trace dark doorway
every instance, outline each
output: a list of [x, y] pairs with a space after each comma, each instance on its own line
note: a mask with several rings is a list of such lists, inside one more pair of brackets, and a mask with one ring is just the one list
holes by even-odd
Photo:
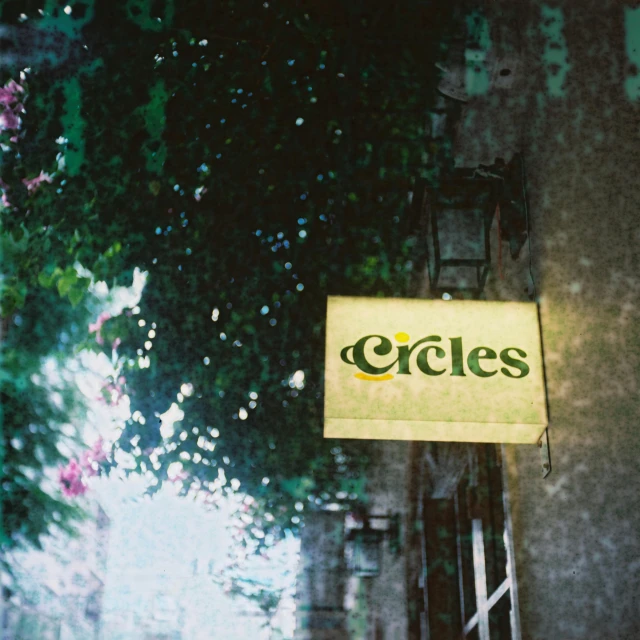
[[499, 445], [486, 444], [429, 443], [422, 454], [423, 468], [417, 515], [420, 540], [422, 568], [414, 592], [418, 598], [416, 610], [421, 614], [414, 619], [411, 637], [423, 640], [459, 640], [463, 638], [482, 640], [519, 640], [517, 608], [514, 591], [515, 580], [510, 559], [511, 536], [508, 506], [503, 485], [502, 464]]

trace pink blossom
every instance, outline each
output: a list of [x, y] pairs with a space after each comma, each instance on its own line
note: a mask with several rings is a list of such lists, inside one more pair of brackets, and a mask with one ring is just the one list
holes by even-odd
[[102, 312], [98, 317], [95, 323], [89, 325], [89, 333], [100, 331], [102, 326], [107, 320], [111, 318], [110, 314], [107, 312]]
[[11, 80], [4, 88], [0, 88], [0, 104], [7, 106], [17, 101], [16, 93], [24, 93], [24, 88], [16, 83], [15, 81]]
[[80, 458], [80, 464], [83, 470], [83, 472], [86, 476], [91, 477], [98, 475], [98, 469], [94, 468], [91, 453], [90, 451], [85, 451]]
[[83, 453], [80, 459], [80, 466], [83, 473], [89, 477], [95, 476], [99, 474], [99, 465], [107, 459], [107, 454], [104, 449], [104, 443], [101, 437], [93, 444], [91, 448]]
[[122, 342], [120, 337], [116, 337], [112, 344], [112, 350], [116, 351]]
[[64, 495], [68, 497], [73, 497], [84, 494], [86, 492], [87, 488], [83, 481], [83, 471], [82, 467], [78, 461], [74, 459], [71, 459], [66, 467], [60, 467], [59, 472], [59, 481]]
[[101, 402], [114, 406], [118, 405], [124, 395], [124, 391], [121, 384], [108, 381], [100, 388], [102, 393], [97, 399]]
[[0, 130], [16, 130], [20, 128], [21, 124], [20, 113], [24, 112], [24, 108], [22, 104], [17, 101], [16, 93], [24, 93], [23, 87], [17, 84], [15, 81], [11, 80], [4, 88], [0, 88], [0, 105], [5, 106], [4, 110], [0, 115]]
[[12, 79], [8, 83], [6, 87], [8, 90], [15, 94], [16, 93], [24, 93], [24, 88]]
[[17, 100], [16, 96], [7, 88], [0, 88], [0, 104], [6, 106], [7, 106], [13, 103]]
[[26, 186], [29, 192], [33, 190], [42, 182], [52, 183], [53, 181], [51, 176], [45, 172], [41, 171], [39, 175], [31, 179], [23, 179], [22, 181]]
[[16, 130], [20, 128], [21, 124], [21, 120], [19, 116], [11, 109], [7, 108], [0, 115], [0, 130]]
[[104, 449], [104, 442], [101, 436], [93, 445], [90, 451], [93, 457], [94, 461], [99, 462], [104, 462], [107, 458], [107, 454]]
[[102, 312], [98, 317], [95, 323], [89, 324], [89, 334], [96, 332], [96, 341], [101, 347], [104, 343], [104, 339], [101, 335], [101, 327], [107, 320], [111, 318], [110, 314], [107, 312]]

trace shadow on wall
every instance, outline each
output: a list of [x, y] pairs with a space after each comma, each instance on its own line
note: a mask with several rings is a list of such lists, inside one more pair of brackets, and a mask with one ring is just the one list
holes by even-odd
[[[528, 447], [509, 447], [523, 638], [637, 637], [639, 630], [634, 604], [640, 585], [638, 497], [640, 442], [638, 438], [640, 365], [640, 232], [638, 212], [640, 185], [637, 179], [640, 109], [640, 10], [619, 3], [563, 2], [554, 7], [534, 2], [526, 10], [505, 3], [493, 8], [500, 20], [514, 21], [521, 33], [521, 73], [512, 89], [472, 96], [464, 107], [456, 147], [458, 162], [469, 167], [521, 149], [526, 159], [532, 234], [532, 260], [541, 309], [551, 425], [550, 434], [554, 471], [545, 482], [540, 479], [538, 455]], [[504, 281], [493, 274], [486, 288], [487, 299], [521, 299], [527, 282], [528, 256], [525, 250], [517, 263], [506, 263]]]

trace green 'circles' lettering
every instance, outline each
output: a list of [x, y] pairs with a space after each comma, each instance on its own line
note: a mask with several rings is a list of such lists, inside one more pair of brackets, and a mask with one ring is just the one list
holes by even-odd
[[[391, 370], [394, 365], [398, 365], [397, 374], [411, 375], [410, 359], [413, 352], [422, 345], [429, 342], [439, 342], [443, 339], [435, 334], [421, 339], [411, 345], [395, 345], [398, 355], [395, 360], [384, 366], [376, 366], [368, 361], [365, 352], [370, 340], [377, 340], [377, 345], [368, 348], [379, 356], [389, 355], [394, 349], [392, 342], [382, 335], [372, 334], [363, 337], [353, 344], [341, 349], [340, 358], [344, 363], [355, 366], [365, 374], [379, 376]], [[508, 378], [517, 379], [527, 376], [530, 372], [530, 366], [522, 360], [527, 357], [527, 352], [515, 347], [509, 347], [502, 350], [499, 357], [505, 367], [500, 368], [500, 372]], [[482, 346], [471, 350], [466, 359], [466, 364], [471, 373], [478, 377], [487, 378], [495, 376], [498, 372], [485, 370], [481, 364], [481, 360], [498, 360], [495, 350]], [[438, 345], [431, 344], [422, 347], [417, 354], [416, 363], [421, 372], [429, 376], [439, 376], [445, 373], [446, 369], [434, 369], [429, 362], [430, 351], [435, 352], [435, 357], [442, 360], [448, 356], [445, 350]], [[449, 338], [451, 349], [452, 376], [466, 377], [464, 367], [464, 355], [461, 337]], [[520, 359], [513, 357], [510, 352], [515, 352]], [[398, 336], [403, 334], [396, 334], [396, 339], [400, 341]]]
[[[441, 336], [433, 335], [420, 339], [409, 348], [408, 346], [402, 346], [398, 347], [398, 351], [399, 355], [398, 359], [399, 363], [398, 370], [398, 374], [410, 374], [409, 361], [411, 354], [418, 346], [427, 342], [437, 342], [441, 341]], [[427, 363], [426, 366], [430, 371], [434, 371]], [[441, 375], [437, 373], [430, 373], [427, 375]], [[444, 357], [444, 356], [437, 354], [439, 358]], [[424, 371], [418, 363], [419, 368]], [[422, 358], [427, 358], [426, 354]]]
[[452, 358], [452, 371], [451, 376], [466, 376], [463, 366], [463, 360], [462, 337], [456, 337], [451, 339], [450, 337]]
[[340, 353], [340, 356], [343, 362], [347, 364], [354, 365], [355, 363], [354, 361], [349, 359], [348, 354], [349, 350], [350, 350], [354, 349], [353, 344], [342, 349]]
[[409, 368], [409, 357], [411, 352], [408, 346], [404, 345], [397, 347], [398, 351], [398, 374], [410, 374], [411, 372]]
[[505, 367], [501, 367], [501, 372], [506, 376], [510, 378], [522, 378], [528, 375], [530, 371], [529, 366], [524, 362], [514, 358], [509, 355], [509, 351], [514, 351], [522, 358], [527, 357], [527, 353], [520, 349], [514, 347], [510, 347], [501, 351], [500, 358], [503, 363], [509, 367], [517, 369], [520, 373], [520, 375], [514, 375], [510, 370]]
[[384, 356], [391, 352], [393, 347], [391, 341], [383, 336], [377, 335], [370, 335], [362, 338], [353, 345], [353, 359], [356, 366], [365, 373], [373, 375], [383, 374], [390, 370], [398, 361], [398, 358], [392, 362], [387, 366], [381, 367], [377, 367], [369, 363], [366, 358], [364, 352], [366, 344], [369, 340], [375, 338], [381, 342], [373, 348], [374, 354]]
[[[488, 359], [493, 360], [497, 358], [496, 352], [486, 347], [477, 347], [470, 352], [467, 358], [467, 363], [470, 370], [477, 376], [485, 378], [490, 377], [497, 374], [497, 371], [493, 371], [489, 372], [482, 369], [479, 361], [482, 359]], [[480, 353], [484, 351], [484, 355]]]
[[[427, 375], [432, 376], [438, 376], [443, 374], [446, 369], [438, 370], [433, 369], [429, 364], [428, 359], [429, 350], [434, 350], [436, 357], [442, 359], [446, 357], [445, 351], [440, 347], [436, 345], [429, 345], [419, 351], [416, 362], [417, 365], [420, 370]], [[431, 336], [429, 340], [436, 338], [440, 341], [440, 338], [436, 336]]]

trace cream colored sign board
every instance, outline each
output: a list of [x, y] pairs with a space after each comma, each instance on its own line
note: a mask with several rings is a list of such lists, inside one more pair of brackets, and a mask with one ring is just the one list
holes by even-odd
[[329, 297], [327, 313], [325, 375], [325, 414], [324, 437], [332, 438], [522, 443], [535, 443], [547, 426], [547, 417], [540, 333], [536, 304], [532, 303]]

